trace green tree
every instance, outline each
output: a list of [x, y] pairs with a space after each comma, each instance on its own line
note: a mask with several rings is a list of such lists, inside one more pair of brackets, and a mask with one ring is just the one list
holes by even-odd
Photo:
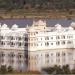
[[58, 74], [63, 74], [63, 71], [61, 67], [56, 65], [53, 67], [57, 75]]
[[71, 74], [71, 69], [70, 71], [69, 65], [64, 65], [62, 68], [62, 69], [65, 75], [66, 74]]
[[6, 65], [1, 65], [0, 72], [2, 74], [8, 73], [7, 72], [7, 70]]
[[10, 73], [13, 72], [13, 68], [10, 66], [9, 65], [7, 70], [9, 74]]
[[50, 74], [53, 72], [54, 72], [54, 68], [52, 67], [47, 67], [49, 68], [45, 68], [41, 69], [43, 70]]
[[70, 71], [72, 72], [70, 73], [75, 74], [75, 68]]
[[63, 67], [55, 65], [56, 66], [52, 67], [41, 69], [47, 72], [49, 74], [68, 74], [75, 73], [75, 68], [71, 73], [71, 70], [70, 70], [68, 65], [64, 65]]

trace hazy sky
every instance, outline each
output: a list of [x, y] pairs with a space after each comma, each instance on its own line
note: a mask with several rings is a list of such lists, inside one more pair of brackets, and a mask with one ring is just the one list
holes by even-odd
[[[16, 19], [18, 20], [14, 19], [10, 19], [12, 20], [0, 20], [0, 23], [4, 24], [5, 23], [9, 26], [11, 27], [13, 24], [18, 24], [20, 28], [21, 27], [25, 27], [28, 23], [28, 25], [32, 25], [32, 21], [34, 20], [30, 19]], [[75, 20], [49, 20], [48, 18], [47, 23], [48, 26], [53, 26], [58, 23], [62, 25], [63, 26], [69, 26], [71, 22], [75, 22]]]

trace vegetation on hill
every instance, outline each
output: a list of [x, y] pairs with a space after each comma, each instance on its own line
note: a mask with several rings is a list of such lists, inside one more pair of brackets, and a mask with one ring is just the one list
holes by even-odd
[[49, 18], [54, 19], [60, 19], [58, 18], [65, 19], [66, 18], [71, 19], [75, 17], [75, 0], [0, 0], [0, 19], [4, 19], [17, 18], [17, 19], [22, 18], [48, 18], [51, 19]]
[[30, 9], [28, 8], [35, 9], [37, 8], [38, 9], [53, 9], [51, 10], [56, 9], [74, 9], [75, 7], [75, 0], [0, 0], [0, 9], [24, 9], [22, 8], [26, 9]]

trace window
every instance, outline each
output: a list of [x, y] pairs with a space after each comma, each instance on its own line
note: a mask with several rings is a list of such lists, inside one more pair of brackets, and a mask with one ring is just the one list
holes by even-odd
[[20, 53], [18, 53], [18, 58], [22, 59], [20, 58], [22, 58], [22, 54]]
[[17, 40], [18, 39], [15, 35], [15, 40]]
[[74, 42], [72, 41], [68, 41], [67, 44], [72, 44]]
[[53, 37], [50, 38], [53, 39]]
[[38, 32], [35, 33], [38, 34]]
[[71, 51], [69, 54], [68, 52], [69, 60], [73, 60], [73, 53]]
[[47, 43], [47, 47], [49, 45], [48, 41]]
[[13, 42], [11, 42], [11, 45], [13, 45]]
[[0, 56], [3, 57], [6, 55], [2, 52], [0, 52]]
[[55, 60], [57, 61], [55, 62], [60, 63], [60, 58]]
[[12, 38], [9, 36], [7, 36], [7, 40], [10, 40]]
[[10, 64], [13, 64], [14, 62], [13, 58], [11, 61], [10, 59]]
[[5, 45], [6, 44], [2, 41], [1, 40], [1, 45]]
[[72, 35], [68, 35], [67, 38], [69, 38], [69, 39], [74, 37]]
[[51, 53], [51, 56], [53, 56], [53, 53]]
[[46, 42], [45, 45], [48, 46], [49, 46], [49, 42]]
[[60, 55], [60, 53], [56, 53], [56, 56], [59, 57]]
[[45, 54], [45, 58], [46, 56], [48, 59], [49, 55], [50, 54]]
[[7, 42], [7, 45], [10, 45], [10, 42]]
[[33, 41], [33, 38], [31, 38], [31, 41]]
[[56, 39], [60, 39], [60, 37], [58, 36], [56, 36]]
[[42, 54], [41, 55], [42, 57]]
[[28, 41], [28, 39], [29, 38], [25, 37], [25, 41]]
[[53, 43], [50, 44], [53, 45]]
[[74, 55], [72, 53], [68, 53], [69, 56]]
[[35, 33], [34, 34], [35, 36]]
[[42, 41], [42, 38], [41, 39]]
[[38, 42], [38, 37], [37, 40]]
[[5, 36], [0, 36], [0, 39], [5, 39]]
[[65, 35], [61, 36], [63, 38], [61, 39], [65, 39]]
[[33, 46], [33, 43], [31, 43], [31, 46]]
[[3, 36], [0, 36], [1, 39], [3, 39]]
[[25, 43], [25, 46], [28, 46], [28, 43]]
[[42, 42], [41, 45], [42, 47]]
[[65, 41], [62, 41], [63, 46], [65, 43]]
[[12, 52], [10, 52], [9, 56], [12, 58], [16, 55]]
[[40, 45], [36, 43], [36, 46], [38, 46]]
[[18, 46], [22, 46], [22, 43], [20, 42], [19, 41]]
[[51, 63], [53, 63], [53, 59], [51, 59]]
[[18, 37], [18, 40], [21, 40], [21, 37]]
[[10, 46], [14, 46], [16, 44], [14, 42], [10, 42]]
[[67, 55], [63, 52], [62, 55], [63, 56]]
[[64, 64], [66, 62], [66, 58], [63, 58], [62, 61]]
[[56, 45], [60, 45], [60, 42], [58, 41], [57, 40]]
[[50, 63], [49, 62], [49, 60], [46, 60], [46, 64]]
[[13, 36], [11, 36], [11, 40], [14, 40]]
[[33, 33], [30, 34], [33, 35]]
[[49, 37], [45, 37], [45, 40], [49, 40]]

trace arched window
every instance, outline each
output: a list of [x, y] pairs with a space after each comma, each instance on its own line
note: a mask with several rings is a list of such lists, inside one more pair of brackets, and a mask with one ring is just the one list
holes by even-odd
[[49, 40], [49, 39], [48, 35], [46, 38], [45, 36], [45, 40]]
[[48, 46], [49, 46], [49, 42], [46, 42], [45, 45]]
[[56, 39], [60, 39], [60, 37], [58, 36], [56, 36]]
[[59, 51], [57, 54], [56, 52], [56, 56], [59, 57], [60, 55]]
[[47, 54], [46, 52], [45, 57], [47, 57], [48, 59], [49, 55], [48, 52]]
[[18, 59], [21, 59], [22, 57], [22, 53], [18, 53], [18, 56], [17, 54]]
[[60, 42], [58, 41], [57, 40], [56, 45], [60, 45]]
[[1, 45], [5, 44], [3, 43], [5, 42], [1, 41]]
[[63, 52], [62, 51], [62, 56], [65, 56], [67, 54]]
[[12, 58], [15, 56], [14, 52], [10, 52], [9, 56]]
[[4, 52], [0, 52], [0, 56], [3, 57], [5, 56]]
[[47, 42], [47, 47], [49, 44], [49, 42]]
[[62, 44], [65, 45], [65, 41], [62, 41]]
[[12, 41], [11, 44], [12, 45], [14, 45]]
[[14, 39], [12, 35], [11, 38], [12, 41]]
[[3, 36], [1, 36], [1, 39], [3, 39]]
[[21, 37], [18, 37], [18, 40], [21, 40]]
[[20, 42], [19, 41], [18, 46], [21, 46], [23, 44]]
[[74, 42], [72, 41], [68, 41], [67, 44], [72, 44]]
[[65, 35], [60, 36], [63, 38], [61, 39], [65, 39]]

